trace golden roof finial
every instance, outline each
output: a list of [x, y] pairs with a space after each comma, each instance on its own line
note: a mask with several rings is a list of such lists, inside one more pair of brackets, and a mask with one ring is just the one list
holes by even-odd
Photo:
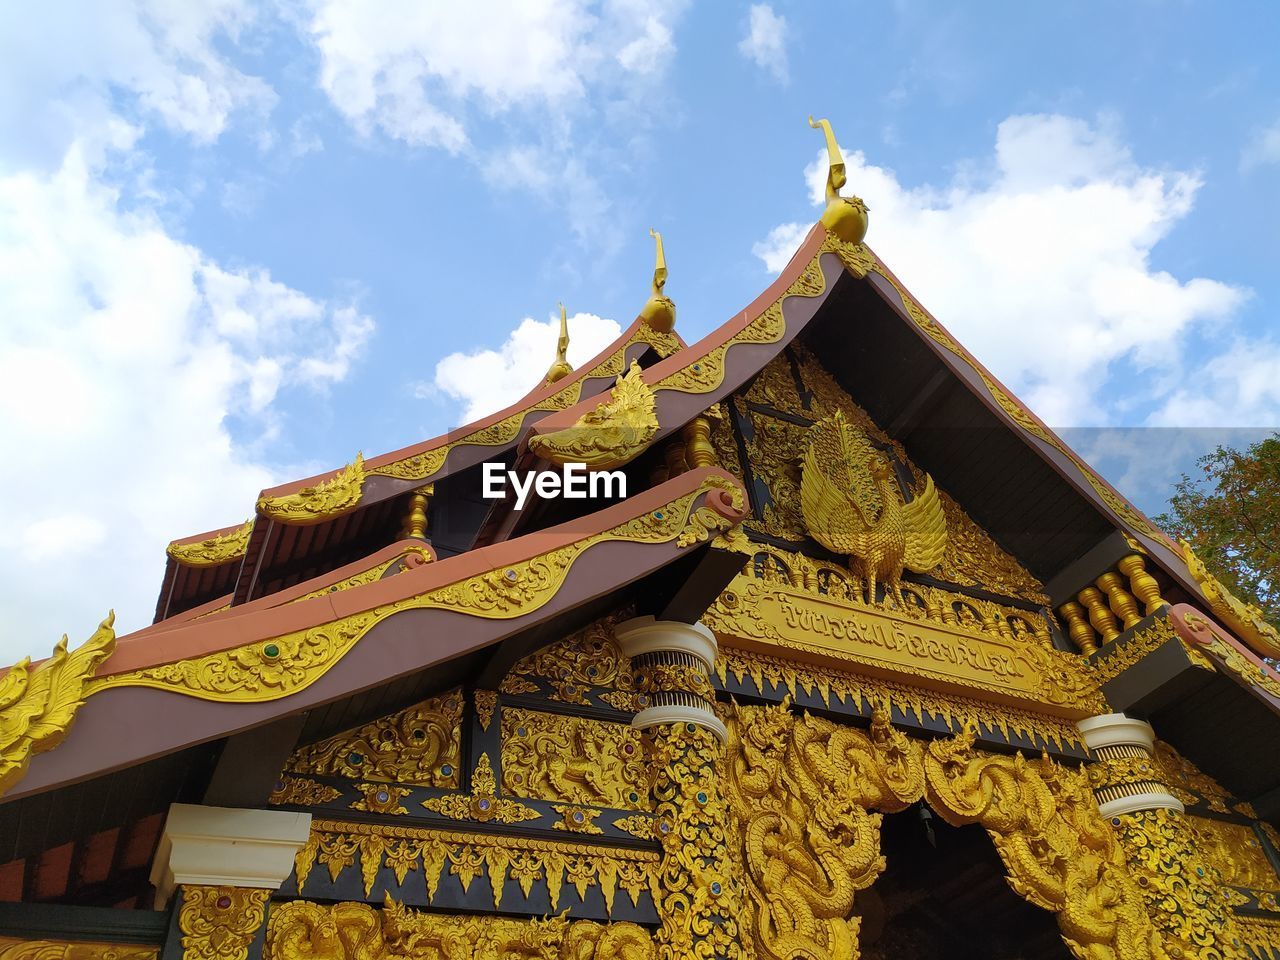
[[560, 315], [560, 330], [556, 358], [550, 367], [544, 380], [544, 385], [549, 385], [557, 382], [573, 372], [573, 368], [567, 360], [567, 352], [569, 344], [569, 337], [566, 310], [563, 303], [559, 303]]
[[828, 231], [846, 243], [860, 244], [865, 236], [868, 224], [867, 207], [859, 197], [841, 197], [839, 191], [847, 182], [845, 164], [829, 120], [825, 118], [815, 121], [811, 114], [808, 121], [811, 128], [821, 128], [825, 137], [829, 163], [826, 184], [826, 194], [827, 206], [820, 220]]
[[815, 121], [811, 114], [808, 121], [810, 128], [822, 128], [826, 142], [829, 164], [826, 186], [826, 198], [828, 202], [839, 197], [839, 191], [846, 183], [846, 173], [843, 158], [835, 137], [829, 120], [825, 118]]
[[639, 315], [643, 321], [655, 331], [667, 333], [674, 328], [676, 318], [675, 303], [663, 293], [668, 274], [662, 238], [660, 233], [650, 228], [649, 233], [656, 243], [656, 256], [652, 287], [652, 294]]

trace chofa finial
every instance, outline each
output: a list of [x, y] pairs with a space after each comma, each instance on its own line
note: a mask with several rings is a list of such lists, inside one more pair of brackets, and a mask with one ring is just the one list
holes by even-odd
[[846, 173], [843, 158], [835, 137], [829, 120], [825, 118], [816, 121], [811, 114], [807, 120], [811, 128], [821, 128], [825, 137], [828, 155], [829, 166], [826, 184], [826, 198], [828, 202], [839, 197], [839, 191], [846, 183]]
[[826, 182], [826, 194], [827, 206], [820, 220], [828, 231], [846, 243], [859, 244], [864, 239], [868, 225], [867, 207], [859, 197], [841, 197], [839, 191], [847, 182], [845, 163], [830, 123], [826, 118], [815, 121], [812, 115], [807, 119], [811, 128], [821, 128], [825, 138], [828, 155], [828, 172]]
[[656, 258], [652, 291], [654, 295], [662, 295], [668, 274], [666, 266], [662, 238], [660, 233], [650, 227], [649, 232], [650, 237], [654, 239], [656, 244]]
[[663, 293], [668, 274], [662, 238], [660, 233], [650, 228], [649, 234], [655, 240], [656, 248], [655, 268], [653, 274], [652, 295], [641, 311], [640, 317], [649, 327], [659, 332], [670, 332], [674, 328], [676, 315], [674, 302]]
[[560, 313], [560, 329], [556, 357], [548, 371], [543, 385], [549, 385], [557, 382], [572, 373], [573, 369], [567, 360], [567, 352], [569, 344], [568, 326], [566, 309], [561, 301], [559, 305]]

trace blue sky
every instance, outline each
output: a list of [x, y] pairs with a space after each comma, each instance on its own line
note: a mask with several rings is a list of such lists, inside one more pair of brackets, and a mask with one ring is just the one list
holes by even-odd
[[0, 659], [44, 650], [64, 629], [81, 638], [112, 604], [127, 629], [148, 621], [168, 539], [245, 519], [258, 488], [432, 436], [524, 393], [550, 362], [557, 300], [569, 307], [578, 363], [633, 318], [649, 292], [652, 226], [663, 231], [681, 334], [697, 340], [754, 298], [820, 210], [821, 138], [805, 116], [829, 116], [849, 157], [850, 187], [872, 206], [870, 242], [941, 320], [1054, 426], [1111, 428], [1070, 434], [1140, 504], [1158, 511], [1167, 481], [1219, 438], [1242, 441], [1280, 423], [1277, 244], [1280, 183], [1280, 10], [1272, 4], [709, 4], [563, 1], [475, 6], [320, 0], [267, 4], [227, 0], [183, 7], [139, 1], [68, 10], [31, 8], [0, 35], [0, 437], [12, 456], [0, 492], [17, 512], [0, 537], [9, 628]]

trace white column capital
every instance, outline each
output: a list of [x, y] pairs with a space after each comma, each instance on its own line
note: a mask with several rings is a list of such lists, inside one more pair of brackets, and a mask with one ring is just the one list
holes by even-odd
[[276, 810], [238, 809], [176, 803], [171, 805], [150, 875], [151, 882], [157, 888], [156, 906], [163, 909], [175, 886], [185, 884], [278, 889], [293, 871], [295, 854], [307, 843], [312, 818], [310, 814]]
[[614, 627], [614, 633], [624, 654], [629, 658], [648, 653], [673, 652], [686, 653], [702, 661], [709, 673], [714, 668], [718, 647], [714, 633], [702, 623], [691, 624], [679, 621], [658, 621], [651, 614], [621, 622]]
[[1150, 754], [1154, 752], [1155, 735], [1150, 723], [1129, 717], [1123, 713], [1110, 713], [1087, 718], [1078, 721], [1077, 726], [1089, 751], [1094, 752], [1101, 748], [1120, 746], [1138, 746]]

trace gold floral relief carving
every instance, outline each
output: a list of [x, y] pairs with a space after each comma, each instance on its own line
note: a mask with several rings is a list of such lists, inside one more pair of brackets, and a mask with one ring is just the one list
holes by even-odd
[[341, 791], [329, 785], [305, 777], [282, 776], [267, 801], [273, 805], [298, 805], [311, 806], [324, 804], [337, 799], [342, 795]]
[[100, 942], [88, 942], [78, 941], [68, 942], [0, 936], [0, 960], [158, 960], [160, 947]]
[[505, 677], [499, 689], [504, 693], [517, 694], [537, 691], [537, 686], [529, 683], [530, 677], [545, 681], [551, 686], [550, 699], [584, 706], [590, 704], [589, 693], [596, 688], [608, 688], [621, 695], [612, 705], [625, 710], [633, 710], [634, 683], [629, 660], [623, 656], [612, 633], [612, 626], [620, 617], [607, 617], [520, 660]]
[[409, 812], [402, 802], [411, 792], [409, 788], [396, 786], [382, 782], [356, 784], [356, 788], [361, 794], [360, 798], [350, 804], [351, 809], [388, 815], [404, 815]]
[[296, 750], [286, 763], [286, 771], [300, 774], [339, 775], [355, 779], [389, 781], [443, 788], [456, 788], [459, 782], [460, 732], [463, 704], [461, 692], [455, 689], [356, 728]]
[[624, 465], [646, 450], [656, 437], [659, 427], [656, 415], [654, 391], [644, 379], [638, 363], [633, 360], [628, 372], [618, 377], [614, 388], [594, 409], [585, 413], [571, 426], [547, 434], [533, 434], [528, 440], [530, 451], [553, 463], [580, 463], [594, 470], [608, 470]]
[[1192, 816], [1187, 818], [1197, 837], [1200, 852], [1219, 872], [1224, 882], [1230, 885], [1260, 890], [1280, 891], [1280, 879], [1271, 865], [1252, 826], [1208, 817]]
[[457, 877], [465, 893], [479, 876], [486, 876], [494, 896], [494, 909], [500, 909], [506, 879], [515, 879], [526, 899], [537, 882], [546, 885], [552, 910], [558, 912], [566, 883], [584, 899], [590, 890], [598, 888], [610, 914], [620, 889], [635, 907], [646, 891], [656, 899], [658, 853], [653, 850], [591, 846], [580, 840], [551, 841], [516, 835], [466, 833], [396, 825], [315, 821], [307, 845], [296, 855], [295, 874], [300, 892], [316, 866], [324, 868], [332, 882], [358, 863], [366, 895], [372, 897], [380, 870], [389, 869], [401, 885], [412, 872], [425, 882], [428, 902], [434, 902], [443, 876]]
[[656, 832], [663, 850], [654, 899], [661, 924], [655, 938], [659, 960], [711, 959], [738, 960], [743, 954], [739, 923], [742, 900], [739, 871], [733, 869], [727, 834], [728, 808], [722, 787], [724, 748], [715, 734], [695, 723], [659, 723], [645, 730], [645, 747], [649, 769], [649, 781], [656, 819]]
[[729, 733], [726, 784], [733, 858], [744, 880], [747, 908], [739, 912], [739, 924], [747, 954], [762, 960], [787, 960], [794, 957], [837, 960], [858, 956], [859, 921], [853, 914], [855, 892], [870, 886], [886, 865], [880, 850], [881, 812], [900, 811], [924, 795], [923, 746], [893, 728], [883, 710], [875, 712], [869, 732], [808, 715], [796, 716], [784, 705], [763, 707], [730, 706], [723, 711]]
[[430, 913], [411, 910], [389, 898], [381, 911], [366, 903], [317, 904], [305, 901], [288, 902], [274, 909], [267, 931], [264, 960], [389, 960], [402, 957], [423, 960], [651, 960], [654, 945], [648, 931], [633, 923], [600, 924], [589, 921], [570, 921], [565, 917], [525, 920], [501, 917]]
[[641, 786], [646, 779], [639, 731], [627, 724], [602, 721], [587, 717], [556, 714], [506, 707], [502, 714], [502, 790], [511, 795], [578, 804], [594, 804], [625, 809], [646, 809], [648, 797]]
[[1038, 760], [989, 754], [975, 750], [972, 730], [956, 738], [931, 742], [924, 753], [926, 800], [953, 827], [976, 823], [985, 828], [1008, 871], [1011, 887], [1026, 900], [1056, 914], [1064, 941], [1078, 960], [1165, 960], [1158, 933], [1147, 912], [1141, 890], [1129, 870], [1124, 850], [1108, 822], [1101, 817], [1084, 771], [1071, 770], [1044, 757]]
[[1200, 832], [1189, 828], [1188, 817], [1171, 809], [1150, 809], [1118, 815], [1111, 821], [1127, 855], [1130, 870], [1145, 901], [1147, 911], [1161, 937], [1167, 957], [1206, 960], [1229, 958], [1243, 960], [1230, 897], [1219, 890], [1223, 879], [1200, 842]]
[[430, 798], [422, 802], [423, 807], [444, 816], [459, 820], [493, 821], [508, 824], [537, 819], [541, 816], [537, 811], [515, 800], [496, 797], [496, 780], [488, 753], [481, 753], [471, 779], [471, 793]]
[[362, 454], [357, 454], [354, 461], [332, 475], [312, 485], [304, 487], [293, 493], [269, 497], [264, 494], [257, 500], [257, 513], [279, 522], [304, 525], [316, 523], [335, 517], [355, 508], [359, 502], [364, 481], [367, 475]]
[[1204, 774], [1167, 742], [1156, 740], [1154, 756], [1162, 774], [1162, 779], [1182, 802], [1190, 807], [1203, 802], [1214, 812], [1230, 813], [1230, 794], [1212, 778]]
[[178, 927], [181, 933], [182, 955], [185, 960], [245, 960], [251, 943], [262, 925], [271, 891], [267, 889], [220, 886], [184, 885], [181, 889], [181, 902], [178, 908]]

